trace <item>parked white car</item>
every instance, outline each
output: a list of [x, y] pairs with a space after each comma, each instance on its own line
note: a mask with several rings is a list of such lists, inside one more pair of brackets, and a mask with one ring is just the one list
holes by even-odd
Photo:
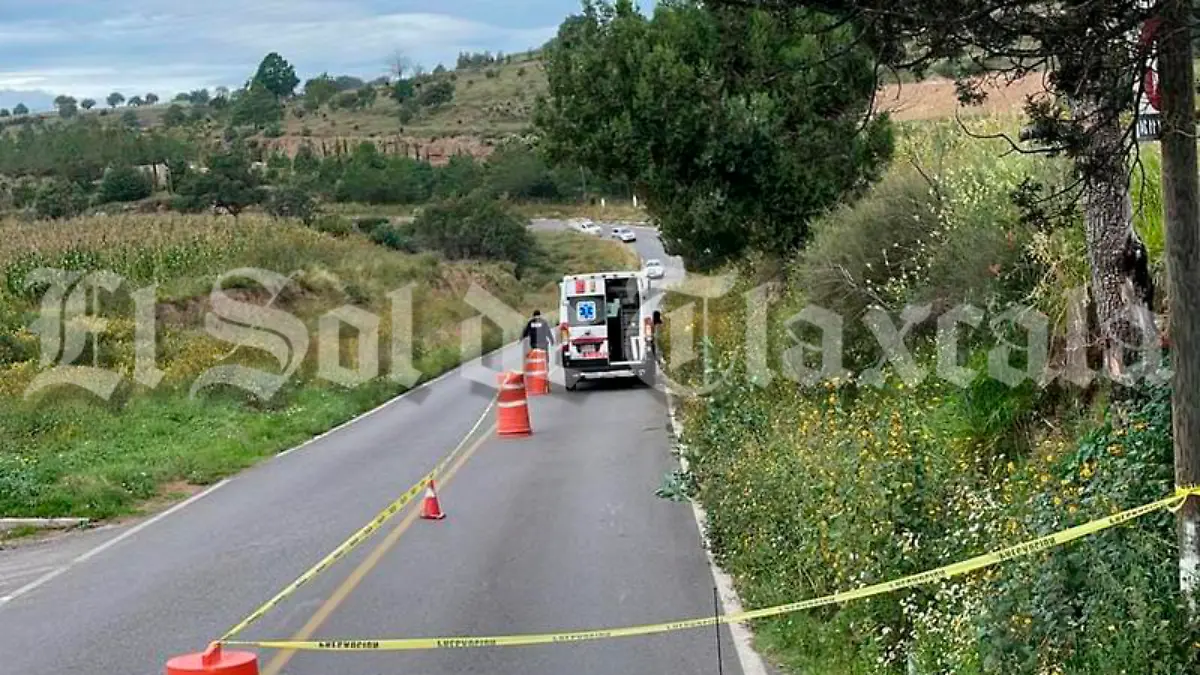
[[659, 259], [652, 259], [647, 261], [646, 261], [644, 270], [648, 278], [653, 279], [662, 279], [665, 274], [665, 269]]

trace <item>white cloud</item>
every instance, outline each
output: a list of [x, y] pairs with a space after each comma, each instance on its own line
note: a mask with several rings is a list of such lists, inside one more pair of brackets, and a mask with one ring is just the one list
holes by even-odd
[[284, 55], [314, 67], [321, 62], [361, 63], [378, 60], [381, 68], [388, 54], [398, 48], [417, 58], [491, 44], [501, 45], [511, 51], [513, 44], [521, 44], [523, 48], [540, 44], [553, 35], [553, 27], [524, 30], [501, 29], [485, 24], [446, 15], [432, 14], [393, 14], [373, 17], [304, 22], [291, 22], [274, 29], [268, 39], [264, 39], [260, 26], [244, 25], [233, 27], [215, 39], [249, 53], [260, 53], [270, 45]]
[[251, 76], [263, 54], [276, 50], [293, 63], [303, 78], [325, 71], [371, 77], [385, 73], [387, 57], [397, 49], [428, 68], [438, 62], [452, 63], [458, 51], [491, 50], [516, 51], [540, 45], [555, 34], [558, 17], [551, 18], [544, 27], [504, 28], [480, 21], [434, 12], [373, 14], [353, 2], [326, 0], [210, 0], [200, 3], [171, 0], [114, 0], [88, 8], [104, 7], [102, 15], [76, 19], [68, 16], [88, 16], [82, 12], [65, 15], [63, 19], [0, 23], [0, 62], [9, 66], [9, 72], [0, 71], [0, 89], [34, 89], [96, 98], [116, 89], [127, 93], [153, 91], [163, 96], [200, 87], [239, 85]]
[[145, 67], [121, 69], [113, 67], [79, 68], [59, 68], [34, 71], [0, 71], [0, 89], [38, 90], [48, 93], [67, 93], [79, 97], [103, 98], [111, 91], [121, 91], [128, 95], [154, 92], [163, 97], [182, 91], [203, 87], [214, 87], [234, 79], [234, 73], [226, 70], [221, 78], [221, 72], [203, 64], [172, 64], [161, 68]]

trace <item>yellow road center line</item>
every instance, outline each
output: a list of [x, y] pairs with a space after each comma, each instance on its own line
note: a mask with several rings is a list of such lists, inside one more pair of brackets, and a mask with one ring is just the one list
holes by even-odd
[[[295, 641], [306, 641], [328, 620], [341, 604], [379, 563], [419, 517], [420, 509], [413, 509], [351, 573], [319, 608], [310, 619], [290, 640]], [[439, 485], [449, 484], [458, 471], [491, 436], [495, 431], [494, 423], [466, 450], [446, 472], [437, 478]], [[262, 670], [261, 675], [278, 675], [296, 654], [294, 650], [280, 651]], [[469, 436], [463, 442], [469, 441]]]

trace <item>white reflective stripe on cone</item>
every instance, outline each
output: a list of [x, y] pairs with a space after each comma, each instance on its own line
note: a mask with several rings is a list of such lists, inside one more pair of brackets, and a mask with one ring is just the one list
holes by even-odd
[[543, 370], [544, 371], [533, 371], [527, 374], [533, 376], [540, 377], [544, 377], [548, 375], [548, 372]]
[[500, 386], [504, 390], [521, 390], [525, 389], [524, 383], [513, 385], [507, 384]]
[[497, 408], [512, 408], [526, 406], [528, 401], [522, 400], [521, 401], [509, 402], [510, 403], [501, 402], [497, 404]]

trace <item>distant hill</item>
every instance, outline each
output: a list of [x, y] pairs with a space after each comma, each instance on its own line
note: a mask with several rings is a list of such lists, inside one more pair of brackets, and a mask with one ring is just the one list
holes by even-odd
[[[321, 155], [352, 148], [363, 141], [374, 142], [387, 152], [400, 152], [429, 159], [436, 164], [455, 154], [464, 153], [479, 157], [486, 156], [500, 139], [529, 130], [536, 97], [546, 90], [546, 82], [543, 64], [537, 56], [513, 55], [504, 63], [462, 69], [427, 75], [423, 86], [438, 82], [450, 82], [454, 87], [454, 98], [444, 106], [425, 110], [405, 124], [400, 121], [400, 106], [391, 98], [391, 85], [372, 85], [376, 90], [375, 104], [360, 110], [339, 109], [328, 104], [315, 111], [305, 111], [303, 98], [298, 98], [288, 103], [281, 136], [262, 135], [260, 139], [264, 146], [280, 149], [292, 156], [302, 145], [309, 144]], [[144, 127], [160, 127], [170, 102], [133, 109]], [[219, 134], [221, 130], [214, 124], [212, 133]]]
[[[536, 98], [547, 90], [544, 65], [537, 53], [509, 55], [505, 61], [422, 76], [423, 86], [448, 82], [454, 86], [453, 98], [441, 107], [425, 108], [407, 122], [401, 122], [401, 107], [392, 97], [391, 84], [364, 84], [375, 89], [374, 103], [367, 108], [349, 109], [327, 103], [315, 111], [306, 110], [302, 96], [288, 102], [283, 123], [275, 131], [259, 134], [259, 142], [265, 147], [293, 155], [306, 144], [321, 156], [347, 152], [363, 142], [371, 142], [387, 153], [404, 154], [441, 164], [457, 153], [485, 158], [503, 138], [529, 130]], [[958, 109], [953, 82], [941, 77], [923, 81], [887, 85], [880, 93], [876, 105], [900, 121], [951, 118]], [[1034, 75], [1006, 87], [993, 88], [988, 102], [980, 108], [961, 109], [961, 115], [1016, 113], [1021, 110], [1026, 96], [1041, 85], [1040, 76]], [[108, 110], [101, 101], [100, 108], [81, 114], [117, 117], [132, 109], [144, 128], [160, 127], [172, 103]], [[34, 110], [52, 108], [52, 100], [39, 92], [0, 92], [0, 107], [10, 107], [20, 100]], [[207, 122], [207, 132], [215, 139], [223, 133], [224, 123], [220, 117]], [[210, 117], [219, 115], [183, 102], [184, 111]], [[57, 118], [56, 113], [38, 115], [50, 122]]]

